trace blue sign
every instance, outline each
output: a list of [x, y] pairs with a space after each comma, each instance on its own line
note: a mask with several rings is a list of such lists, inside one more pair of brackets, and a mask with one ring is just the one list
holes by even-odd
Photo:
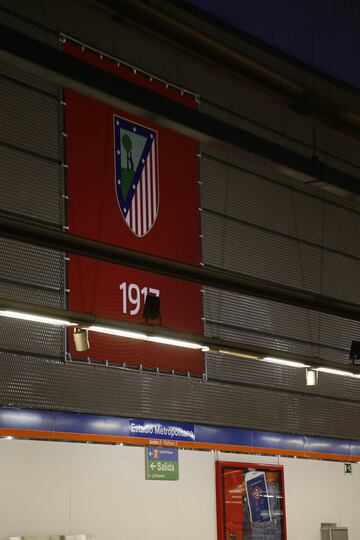
[[130, 420], [129, 421], [129, 437], [149, 438], [162, 439], [181, 441], [195, 441], [195, 431], [194, 424], [186, 423], [179, 424], [175, 423], [140, 420]]
[[326, 455], [331, 459], [335, 456], [343, 455], [345, 463], [352, 457], [358, 458], [360, 454], [360, 441], [344, 440], [312, 436], [296, 435], [217, 426], [209, 426], [198, 424], [165, 422], [149, 420], [142, 420], [77, 413], [9, 408], [0, 407], [0, 430], [13, 431], [13, 437], [17, 435], [17, 430], [35, 431], [34, 437], [37, 438], [39, 432], [46, 434], [46, 438], [51, 439], [55, 438], [54, 434], [61, 433], [71, 440], [73, 434], [87, 434], [92, 441], [92, 436], [106, 435], [108, 437], [139, 437], [147, 439], [158, 439], [174, 441], [186, 441], [206, 444], [208, 448], [217, 445], [246, 447], [249, 452], [259, 452], [266, 453], [266, 449], [272, 449], [280, 453], [284, 450], [292, 452], [296, 455], [319, 453]]
[[149, 447], [145, 450], [147, 451], [147, 456], [148, 460], [171, 461], [178, 461], [178, 448]]
[[177, 448], [170, 448], [150, 447], [146, 449], [146, 480], [170, 480], [174, 481], [179, 479], [179, 473], [178, 452]]

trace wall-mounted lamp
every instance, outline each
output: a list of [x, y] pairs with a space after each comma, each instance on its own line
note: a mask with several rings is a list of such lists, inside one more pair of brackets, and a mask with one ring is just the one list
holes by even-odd
[[310, 368], [307, 368], [306, 371], [306, 385], [309, 386], [317, 386], [318, 384], [318, 370]]
[[73, 335], [76, 351], [81, 352], [83, 352], [89, 350], [90, 346], [88, 336], [88, 328], [76, 327], [75, 326]]

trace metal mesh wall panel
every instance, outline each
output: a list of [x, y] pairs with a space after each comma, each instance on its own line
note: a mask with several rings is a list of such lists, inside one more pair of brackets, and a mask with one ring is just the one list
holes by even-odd
[[1, 0], [0, 4], [1, 14], [1, 22], [7, 25], [50, 45], [56, 47], [58, 40], [56, 32], [48, 28], [46, 13], [50, 7], [49, 2], [43, 2], [40, 10], [38, 1], [17, 0], [13, 2], [10, 0]]
[[229, 102], [225, 104], [223, 100], [202, 100], [202, 110], [219, 119], [235, 125], [240, 128], [245, 129], [305, 155], [311, 156], [312, 150], [311, 144], [312, 138], [312, 125], [304, 118], [275, 104], [269, 107], [269, 103], [259, 96], [252, 94], [243, 88], [240, 93], [236, 84], [237, 91], [233, 91], [233, 99]]
[[[358, 230], [360, 215], [353, 205], [338, 197], [323, 195], [296, 182], [284, 184], [279, 175], [261, 165], [257, 169], [255, 163], [238, 160], [229, 161], [228, 156], [209, 155], [205, 149], [202, 162], [203, 201], [203, 253], [205, 265], [252, 275], [359, 303], [359, 278], [360, 272], [359, 243], [354, 241], [354, 231]], [[207, 288], [204, 295], [205, 305], [205, 330], [207, 334], [271, 348], [347, 363], [351, 341], [359, 332], [359, 323], [232, 293]], [[304, 395], [298, 397], [299, 406], [306, 408], [308, 399], [304, 371], [242, 362], [219, 355], [207, 355], [207, 372], [209, 377], [219, 380], [236, 381], [242, 385], [260, 385], [270, 388], [286, 388], [289, 392], [302, 391]], [[320, 385], [312, 393], [336, 396], [348, 395], [350, 400], [358, 400], [358, 381], [320, 374]], [[258, 392], [257, 388], [253, 395], [253, 406], [257, 407]]]
[[1, 174], [0, 191], [1, 211], [27, 217], [33, 220], [55, 225], [59, 225], [63, 222], [62, 201], [59, 191], [62, 175], [62, 168], [60, 163], [29, 154], [21, 150], [5, 146], [0, 144], [0, 152]]
[[[0, 98], [2, 106], [0, 113], [0, 213], [18, 218], [43, 223], [52, 227], [62, 227], [64, 223], [63, 202], [62, 135], [61, 89], [27, 73], [2, 64], [0, 68]], [[64, 308], [65, 297], [64, 282], [65, 271], [63, 254], [4, 239], [0, 239], [1, 256], [0, 267], [0, 296], [28, 302]], [[7, 351], [34, 353], [39, 359], [43, 356], [64, 358], [65, 335], [62, 328], [1, 318], [0, 325], [0, 357]], [[54, 45], [56, 41], [47, 32], [31, 25], [22, 18], [17, 18], [5, 11], [1, 20]]]
[[326, 350], [325, 359], [331, 354], [331, 360], [342, 362], [347, 362], [351, 340], [358, 332], [359, 325], [355, 322], [314, 312], [307, 310], [227, 292], [206, 288], [205, 293], [205, 318], [209, 335], [220, 337], [225, 337], [246, 342], [257, 343], [271, 348], [313, 356], [319, 356], [319, 348], [324, 347]]
[[61, 159], [59, 140], [59, 120], [58, 116], [59, 102], [56, 98], [43, 93], [39, 93], [31, 89], [4, 78], [0, 78], [0, 97], [2, 105], [0, 115], [0, 140], [32, 152], [40, 153], [44, 156], [59, 160]]
[[290, 393], [296, 393], [303, 396], [303, 400], [308, 398], [304, 394], [313, 395], [319, 395], [330, 399], [345, 400], [359, 402], [360, 394], [360, 386], [350, 379], [345, 377], [339, 378], [326, 373], [321, 373], [318, 388], [310, 387], [305, 387], [305, 375], [303, 369], [296, 369], [283, 366], [239, 358], [235, 359], [225, 355], [219, 355], [211, 354], [208, 359], [211, 364], [210, 378], [253, 387], [256, 393], [257, 388], [268, 389], [276, 388], [284, 390]]
[[31, 323], [24, 321], [7, 319], [3, 318], [0, 328], [0, 357], [3, 356], [4, 351], [31, 353], [38, 356], [43, 355], [49, 358], [54, 357], [60, 358], [63, 356], [64, 344], [64, 333], [63, 329], [59, 327], [46, 325], [39, 323]]
[[357, 421], [360, 404], [309, 395], [305, 401], [301, 395], [264, 389], [256, 389], [257, 399], [263, 407], [254, 407], [254, 388], [229, 384], [224, 392], [224, 385], [185, 378], [134, 373], [118, 369], [95, 366], [33, 361], [31, 357], [22, 356], [15, 359], [10, 355], [3, 355], [0, 360], [0, 404], [4, 406], [32, 407], [48, 409], [76, 410], [82, 412], [117, 415], [127, 417], [156, 418], [207, 423], [210, 417], [213, 424], [233, 426], [241, 425], [255, 429], [267, 429], [271, 426], [279, 431], [329, 436], [334, 434], [334, 419], [341, 425], [344, 436], [352, 438], [360, 437], [360, 427]]
[[[59, 294], [63, 292], [64, 282], [63, 268], [61, 262], [63, 257], [60, 253], [5, 239], [0, 240], [1, 257], [0, 266], [1, 277], [4, 283], [11, 283], [25, 286], [29, 286], [29, 291], [39, 290], [47, 291], [58, 296], [57, 300], [50, 305], [62, 307], [62, 303], [59, 298]], [[29, 292], [29, 297], [22, 299], [32, 303], [36, 303], [36, 293]]]
[[204, 212], [203, 216], [204, 240], [203, 251], [205, 264], [235, 272], [249, 274], [276, 282], [309, 290], [356, 303], [360, 301], [359, 278], [360, 260], [342, 254], [329, 252], [324, 248], [299, 243], [296, 239], [284, 238], [270, 231], [263, 230], [223, 217]]
[[[320, 124], [316, 124], [316, 149], [314, 150], [312, 134], [313, 126], [306, 118], [286, 109], [281, 108], [267, 102], [249, 93], [248, 100], [242, 92], [236, 94], [240, 103], [235, 103], [235, 97], [231, 104], [225, 107], [222, 103], [216, 103], [202, 99], [202, 110], [219, 119], [237, 126], [274, 142], [310, 158], [315, 154], [325, 163], [349, 174], [359, 176], [360, 166], [360, 161], [357, 150], [358, 142]], [[265, 108], [266, 114], [261, 110]]]
[[353, 241], [352, 232], [360, 227], [360, 213], [355, 205], [350, 207], [346, 200], [341, 198], [327, 197], [323, 192], [315, 191], [309, 192], [296, 182], [288, 183], [280, 182], [272, 170], [256, 170], [254, 161], [240, 164], [228, 160], [226, 155], [224, 161], [204, 152], [202, 162], [202, 171], [204, 182], [203, 205], [206, 210], [235, 219], [240, 222], [273, 231], [281, 235], [307, 242], [357, 257], [360, 257], [360, 244]]
[[10, 80], [17, 84], [26, 86], [40, 91], [53, 96], [58, 97], [59, 93], [59, 87], [53, 84], [27, 72], [24, 72], [14, 67], [9, 64], [0, 64], [0, 74], [2, 77]]

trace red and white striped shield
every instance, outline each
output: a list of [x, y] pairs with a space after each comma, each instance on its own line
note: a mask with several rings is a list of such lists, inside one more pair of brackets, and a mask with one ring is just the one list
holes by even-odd
[[157, 218], [159, 207], [158, 153], [157, 146], [157, 131], [133, 122], [114, 114], [114, 140], [115, 162], [115, 187], [120, 210], [125, 221], [134, 234], [139, 237], [145, 236], [152, 228]]

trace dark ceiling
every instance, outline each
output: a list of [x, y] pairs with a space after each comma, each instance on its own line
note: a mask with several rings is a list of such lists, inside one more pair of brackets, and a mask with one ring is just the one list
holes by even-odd
[[329, 75], [360, 88], [360, 0], [210, 0], [184, 0], [214, 17], [304, 62]]

